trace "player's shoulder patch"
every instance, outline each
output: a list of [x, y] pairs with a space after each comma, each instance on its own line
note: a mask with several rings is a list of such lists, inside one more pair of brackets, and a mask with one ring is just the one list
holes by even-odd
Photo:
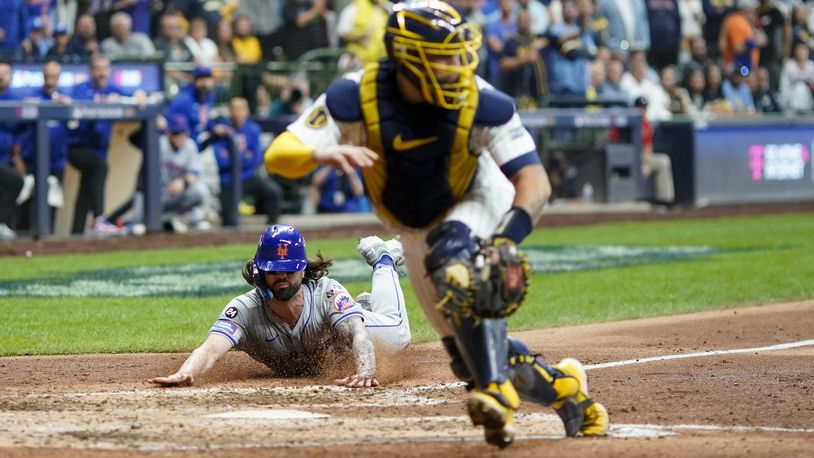
[[474, 122], [476, 124], [490, 126], [497, 126], [505, 124], [511, 119], [515, 112], [515, 106], [513, 100], [505, 94], [492, 88], [481, 88], [479, 92], [479, 99]]
[[362, 113], [358, 82], [348, 78], [342, 78], [332, 83], [326, 91], [326, 105], [331, 117], [338, 121], [345, 122], [350, 122], [362, 120]]
[[335, 296], [333, 303], [335, 310], [340, 313], [344, 312], [353, 306], [355, 302], [348, 292], [344, 291]]

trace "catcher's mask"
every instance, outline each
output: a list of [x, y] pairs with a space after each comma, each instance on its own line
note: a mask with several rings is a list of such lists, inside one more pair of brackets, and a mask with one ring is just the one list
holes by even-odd
[[441, 1], [418, 1], [395, 4], [388, 19], [385, 35], [385, 43], [389, 59], [395, 63], [397, 71], [406, 76], [415, 84], [425, 102], [450, 110], [463, 108], [470, 90], [475, 90], [474, 76], [478, 63], [478, 50], [481, 44], [481, 34], [451, 6]]
[[287, 272], [296, 272], [305, 270], [307, 262], [305, 242], [299, 230], [289, 225], [274, 225], [266, 228], [260, 238], [258, 244], [254, 259], [254, 267], [253, 271], [254, 283], [263, 297], [267, 300], [271, 300], [273, 296], [266, 283], [262, 272], [282, 271]]

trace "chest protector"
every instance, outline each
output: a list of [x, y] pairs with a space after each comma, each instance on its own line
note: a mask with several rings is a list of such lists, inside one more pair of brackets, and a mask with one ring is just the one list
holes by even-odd
[[368, 140], [368, 146], [380, 156], [373, 167], [362, 169], [365, 186], [372, 204], [380, 215], [390, 223], [398, 227], [422, 228], [440, 220], [453, 204], [461, 199], [469, 188], [477, 170], [478, 156], [469, 150], [469, 138], [478, 103], [479, 94], [474, 79], [466, 106], [460, 110], [447, 110], [427, 104], [410, 104], [404, 101], [397, 90], [394, 69], [387, 61], [366, 66], [359, 88], [362, 112]]

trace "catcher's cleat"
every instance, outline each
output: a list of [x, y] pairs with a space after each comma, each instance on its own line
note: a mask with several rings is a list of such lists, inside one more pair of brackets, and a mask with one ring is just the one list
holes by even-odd
[[360, 238], [357, 249], [362, 256], [371, 267], [375, 267], [386, 256], [390, 258], [399, 274], [404, 274], [403, 270], [400, 266], [404, 265], [405, 261], [403, 249], [401, 242], [396, 239], [392, 239], [385, 242], [376, 235]]
[[513, 442], [515, 431], [513, 423], [513, 412], [519, 405], [519, 397], [511, 382], [507, 381], [499, 385], [491, 382], [485, 390], [474, 389], [467, 403], [468, 414], [474, 426], [483, 426], [485, 439], [487, 443], [504, 448]]
[[607, 433], [609, 425], [609, 415], [604, 407], [589, 397], [587, 383], [587, 375], [580, 362], [572, 358], [567, 358], [552, 366], [564, 375], [554, 380], [553, 385], [559, 396], [558, 400], [551, 404], [563, 422], [567, 436], [573, 437], [580, 433], [586, 436], [601, 436]]

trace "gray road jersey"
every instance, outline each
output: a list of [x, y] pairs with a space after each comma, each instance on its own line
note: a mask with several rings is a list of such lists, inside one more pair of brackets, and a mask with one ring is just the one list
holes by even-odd
[[352, 316], [357, 316], [364, 319], [361, 308], [341, 284], [325, 276], [317, 281], [302, 284], [304, 301], [302, 314], [292, 330], [265, 306], [259, 293], [255, 289], [235, 298], [229, 302], [209, 332], [222, 335], [229, 339], [236, 348], [246, 352], [254, 359], [280, 372], [295, 374], [312, 371], [324, 357], [334, 339], [333, 332], [338, 323]]

